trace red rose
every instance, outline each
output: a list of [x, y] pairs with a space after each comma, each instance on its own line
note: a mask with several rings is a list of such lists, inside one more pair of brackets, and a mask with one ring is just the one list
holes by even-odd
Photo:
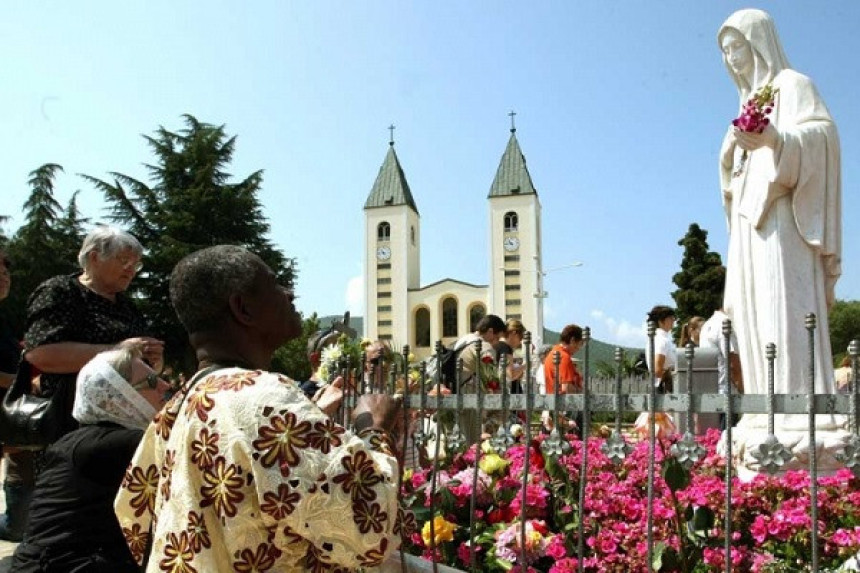
[[539, 532], [542, 536], [546, 536], [549, 532], [549, 530], [544, 521], [536, 520], [532, 520], [531, 523], [533, 530]]
[[489, 513], [487, 517], [487, 521], [489, 524], [502, 523], [507, 523], [511, 522], [515, 519], [516, 515], [512, 508], [509, 505], [508, 507], [500, 508], [494, 510]]
[[481, 361], [485, 364], [493, 364], [494, 362], [493, 358], [489, 355], [485, 355], [481, 357]]

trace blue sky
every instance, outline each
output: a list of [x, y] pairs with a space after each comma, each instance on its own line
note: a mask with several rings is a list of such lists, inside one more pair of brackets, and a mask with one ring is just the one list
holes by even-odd
[[[721, 22], [747, 2], [638, 1], [474, 2], [277, 2], [168, 1], [67, 3], [24, 0], [4, 2], [0, 24], [0, 125], [3, 129], [0, 214], [12, 215], [7, 235], [20, 224], [28, 173], [45, 162], [58, 162], [67, 170], [56, 183], [62, 204], [78, 189], [82, 211], [96, 222], [105, 216], [103, 197], [76, 174], [101, 176], [118, 171], [143, 178], [151, 156], [140, 134], [181, 127], [180, 115], [189, 113], [239, 136], [232, 172], [242, 177], [259, 168], [265, 171], [261, 198], [275, 244], [299, 260], [298, 306], [305, 313], [361, 312], [363, 205], [387, 150], [389, 123], [396, 124], [396, 148], [422, 217], [422, 284], [449, 277], [484, 285], [489, 278], [486, 196], [508, 138], [509, 110], [517, 110], [517, 134], [543, 207], [544, 268], [585, 263], [547, 274], [547, 326], [557, 329], [570, 322], [591, 326], [594, 337], [613, 343], [643, 346], [645, 312], [656, 303], [672, 304], [673, 277], [683, 254], [677, 243], [693, 221], [709, 231], [710, 247], [725, 256], [727, 234], [718, 189], [717, 156], [721, 139], [737, 108], [737, 94], [723, 67], [715, 36]], [[844, 265], [836, 296], [860, 300], [858, 162], [860, 123], [857, 102], [860, 2], [758, 2], [774, 17], [791, 66], [813, 78], [838, 123], [842, 144]]]

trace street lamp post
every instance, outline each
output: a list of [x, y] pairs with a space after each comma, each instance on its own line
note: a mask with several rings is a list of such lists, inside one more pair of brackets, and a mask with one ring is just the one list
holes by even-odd
[[[575, 261], [571, 263], [547, 269], [542, 269], [540, 260], [538, 256], [533, 256], [536, 267], [533, 269], [522, 270], [526, 273], [536, 272], [536, 290], [533, 295], [537, 302], [536, 323], [531, 329], [533, 346], [538, 350], [543, 344], [543, 306], [544, 300], [549, 296], [549, 292], [544, 289], [544, 278], [550, 273], [560, 270], [576, 267], [581, 267], [584, 263], [580, 261]], [[502, 271], [509, 270], [503, 266], [498, 269]]]
[[532, 338], [537, 349], [541, 347], [543, 343], [544, 317], [543, 307], [545, 299], [549, 296], [549, 292], [544, 289], [544, 279], [547, 274], [563, 269], [582, 266], [584, 262], [576, 261], [568, 264], [546, 269], [541, 269], [541, 262], [539, 256], [534, 256], [536, 267], [537, 278], [536, 285], [536, 291], [533, 296], [537, 299], [537, 323], [535, 326]]

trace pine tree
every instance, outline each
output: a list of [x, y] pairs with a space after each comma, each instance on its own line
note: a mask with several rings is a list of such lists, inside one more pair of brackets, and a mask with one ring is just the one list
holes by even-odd
[[315, 312], [308, 318], [303, 320], [302, 335], [279, 348], [273, 356], [271, 369], [288, 375], [294, 379], [301, 381], [308, 380], [312, 374], [312, 370], [307, 351], [308, 340], [320, 330], [320, 320]]
[[284, 256], [265, 236], [270, 232], [257, 195], [262, 183], [262, 170], [257, 170], [238, 182], [232, 182], [232, 175], [226, 171], [235, 151], [236, 137], [227, 135], [224, 127], [204, 123], [189, 115], [184, 115], [185, 127], [174, 133], [160, 126], [153, 136], [144, 136], [155, 157], [155, 163], [146, 165], [149, 175], [149, 183], [112, 171], [110, 182], [91, 176], [83, 176], [103, 192], [110, 207], [109, 218], [136, 236], [145, 247], [144, 268], [131, 287], [140, 309], [153, 325], [155, 335], [165, 340], [167, 361], [186, 371], [193, 369], [194, 364], [186, 334], [177, 320], [169, 300], [169, 275], [175, 264], [185, 255], [205, 247], [220, 244], [234, 244], [244, 246], [261, 257], [276, 273], [283, 284], [291, 285], [295, 277], [295, 261]]
[[673, 275], [673, 282], [679, 288], [671, 294], [676, 304], [677, 320], [676, 325], [680, 325], [693, 316], [700, 316], [706, 319], [722, 306], [722, 296], [725, 279], [725, 270], [719, 253], [710, 251], [707, 240], [708, 232], [700, 228], [697, 223], [692, 223], [686, 234], [677, 244], [684, 248], [680, 272]]
[[81, 216], [76, 203], [76, 192], [64, 210], [55, 197], [54, 179], [63, 169], [59, 164], [47, 163], [30, 173], [29, 184], [32, 190], [24, 205], [24, 223], [9, 241], [7, 250], [12, 263], [12, 287], [8, 300], [3, 304], [4, 319], [8, 321], [15, 333], [20, 336], [23, 332], [26, 315], [26, 303], [31, 292], [42, 282], [56, 275], [73, 273], [78, 269], [77, 256], [84, 234], [83, 228], [87, 220]]
[[839, 365], [843, 357], [847, 355], [848, 346], [852, 340], [860, 340], [860, 300], [836, 300], [829, 312], [829, 331], [832, 350], [835, 361], [835, 365]]

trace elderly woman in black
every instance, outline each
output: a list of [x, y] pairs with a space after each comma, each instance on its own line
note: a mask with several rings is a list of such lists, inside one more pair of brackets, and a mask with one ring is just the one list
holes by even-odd
[[140, 571], [131, 555], [113, 510], [113, 502], [128, 465], [147, 427], [158, 410], [169, 387], [131, 346], [122, 345], [117, 349], [100, 353], [83, 367], [78, 374], [73, 414], [81, 427], [63, 436], [45, 452], [45, 469], [39, 474], [30, 510], [30, 518], [24, 541], [16, 549], [11, 570], [22, 573], [100, 573], [119, 573]]
[[160, 373], [163, 366], [163, 342], [147, 335], [147, 324], [131, 300], [123, 294], [141, 267], [142, 246], [132, 235], [112, 227], [99, 226], [87, 235], [78, 256], [82, 272], [52, 278], [38, 286], [29, 299], [25, 340], [27, 360], [41, 372], [40, 391], [44, 396], [62, 392], [67, 396], [70, 414], [75, 377], [80, 368], [98, 353], [111, 348], [121, 342], [139, 351], [150, 366]]

